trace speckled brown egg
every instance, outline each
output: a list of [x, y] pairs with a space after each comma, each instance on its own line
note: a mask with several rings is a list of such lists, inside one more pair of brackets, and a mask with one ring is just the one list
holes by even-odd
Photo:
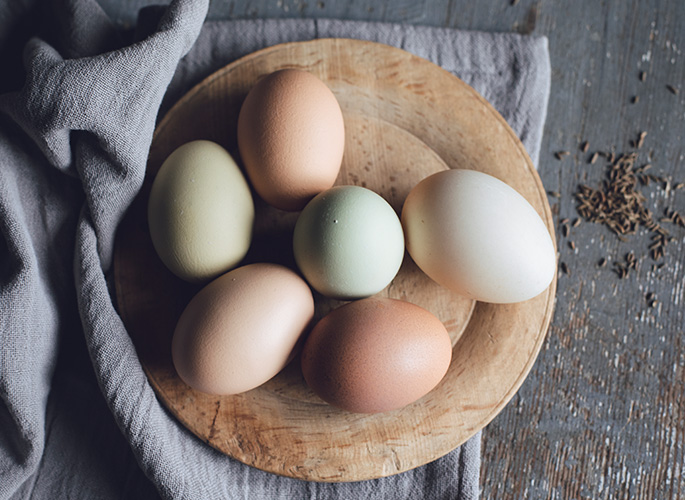
[[376, 413], [398, 409], [415, 401], [428, 393], [442, 380], [450, 364], [452, 352], [451, 340], [445, 327], [431, 312], [409, 302], [386, 298], [371, 297], [346, 304], [332, 311], [319, 321], [306, 340], [301, 357], [302, 372], [309, 387], [320, 397], [331, 405], [356, 413]]
[[237, 128], [238, 146], [245, 170], [256, 192], [269, 204], [279, 209], [291, 211], [301, 210], [312, 197], [334, 184], [341, 166], [345, 139], [343, 115], [335, 95], [319, 78], [308, 72], [296, 69], [283, 69], [261, 78], [250, 90], [240, 110]]

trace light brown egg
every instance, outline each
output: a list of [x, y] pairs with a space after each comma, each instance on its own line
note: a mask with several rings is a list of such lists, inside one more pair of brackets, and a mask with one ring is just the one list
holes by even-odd
[[316, 76], [308, 72], [295, 69], [284, 69], [267, 75], [257, 82], [248, 94], [240, 110], [237, 129], [237, 135], [240, 154], [247, 174], [256, 192], [269, 204], [279, 209], [291, 211], [300, 210], [315, 195], [333, 185], [340, 169], [345, 141], [343, 116], [338, 102], [331, 90]]
[[205, 393], [223, 395], [238, 394], [257, 387], [273, 377], [292, 359], [299, 341], [310, 325], [314, 312], [314, 300], [310, 289], [304, 280], [292, 270], [276, 264], [258, 263], [237, 268], [215, 279], [197, 293], [184, 310], [177, 324], [172, 341], [173, 362], [179, 376], [188, 386]]
[[427, 310], [408, 302], [385, 298], [371, 297], [362, 300], [354, 301], [335, 309], [318, 322], [306, 340], [301, 357], [302, 372], [309, 387], [320, 397], [332, 405], [352, 412], [375, 413], [398, 409], [417, 400], [432, 390], [443, 378], [451, 362], [452, 348], [449, 334], [440, 320]]

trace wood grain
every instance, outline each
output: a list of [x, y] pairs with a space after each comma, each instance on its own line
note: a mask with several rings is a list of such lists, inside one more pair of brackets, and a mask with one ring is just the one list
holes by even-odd
[[[497, 176], [526, 196], [552, 230], [550, 208], [540, 181], [522, 145], [499, 114], [471, 88], [441, 68], [401, 50], [374, 43], [349, 40], [320, 40], [271, 47], [233, 63], [196, 86], [168, 113], [157, 128], [150, 153], [147, 183], [118, 233], [114, 264], [118, 305], [151, 382], [163, 402], [182, 423], [208, 444], [250, 465], [282, 475], [320, 481], [353, 481], [385, 476], [416, 467], [448, 453], [487, 424], [507, 404], [532, 367], [552, 317], [555, 285], [530, 301], [509, 305], [475, 304], [433, 284], [408, 258], [384, 295], [416, 302], [438, 316], [446, 325], [454, 343], [453, 359], [445, 379], [428, 396], [400, 410], [374, 415], [357, 415], [332, 408], [315, 397], [303, 382], [296, 361], [265, 385], [241, 395], [220, 398], [195, 392], [178, 379], [170, 359], [170, 340], [176, 320], [195, 289], [180, 282], [163, 268], [151, 247], [145, 222], [145, 204], [151, 178], [171, 151], [186, 141], [199, 138], [216, 140], [236, 156], [235, 119], [248, 89], [263, 75], [284, 67], [298, 67], [317, 74], [334, 92], [342, 107], [346, 125], [346, 150], [338, 183], [364, 185], [382, 194], [398, 212], [409, 190], [429, 173], [465, 165]], [[297, 214], [280, 212], [259, 203], [254, 246], [246, 261], [269, 260], [292, 266], [291, 233]], [[339, 303], [319, 299], [318, 314], [323, 314]]]

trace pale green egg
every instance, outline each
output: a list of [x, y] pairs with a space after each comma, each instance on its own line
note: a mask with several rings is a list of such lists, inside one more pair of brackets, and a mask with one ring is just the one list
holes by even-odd
[[342, 299], [355, 299], [374, 295], [386, 287], [398, 272], [404, 256], [404, 238], [401, 224], [396, 213], [386, 200], [371, 190], [357, 186], [337, 186], [319, 194], [308, 203], [299, 216], [293, 233], [293, 246], [295, 259], [300, 270], [312, 287], [325, 296]]
[[207, 281], [233, 268], [244, 258], [251, 243], [255, 214], [254, 204], [248, 183], [234, 160], [224, 148], [211, 141], [199, 140], [187, 143], [176, 149], [165, 161], [154, 179], [148, 203], [148, 219], [150, 234], [155, 250], [167, 268], [182, 279], [193, 282]]

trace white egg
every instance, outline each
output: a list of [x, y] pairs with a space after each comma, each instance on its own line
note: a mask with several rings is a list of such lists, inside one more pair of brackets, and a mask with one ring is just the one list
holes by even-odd
[[554, 278], [556, 267], [556, 252], [551, 236], [541, 217], [525, 198], [507, 184], [488, 174], [471, 170], [446, 170], [427, 177], [412, 189], [405, 202], [401, 216], [408, 252], [419, 267], [436, 282], [453, 291], [472, 299], [493, 303], [515, 303], [535, 297], [546, 289]]

